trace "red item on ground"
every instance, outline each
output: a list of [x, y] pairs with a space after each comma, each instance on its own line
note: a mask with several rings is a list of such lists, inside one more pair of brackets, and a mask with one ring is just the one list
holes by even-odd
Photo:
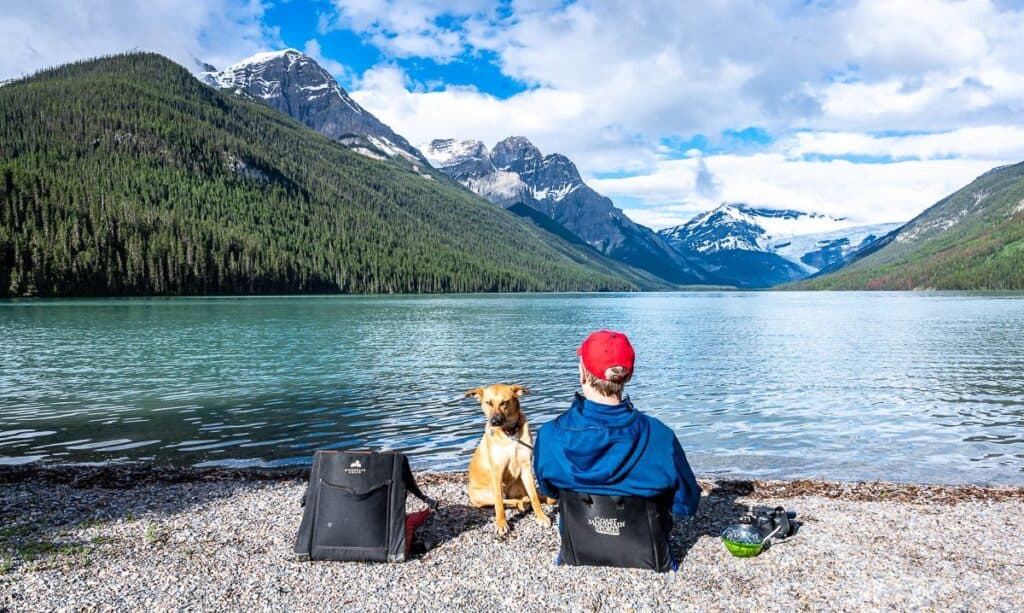
[[415, 529], [424, 523], [431, 513], [431, 509], [428, 508], [414, 513], [409, 513], [406, 515], [405, 530], [406, 541], [405, 542], [406, 555], [408, 556], [413, 542], [413, 538]]

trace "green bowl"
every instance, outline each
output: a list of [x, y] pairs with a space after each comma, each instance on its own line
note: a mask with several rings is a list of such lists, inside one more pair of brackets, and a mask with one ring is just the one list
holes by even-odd
[[752, 557], [758, 555], [761, 551], [763, 547], [763, 540], [760, 532], [753, 527], [747, 524], [735, 524], [729, 526], [723, 531], [721, 536], [723, 543], [728, 551], [737, 557]]

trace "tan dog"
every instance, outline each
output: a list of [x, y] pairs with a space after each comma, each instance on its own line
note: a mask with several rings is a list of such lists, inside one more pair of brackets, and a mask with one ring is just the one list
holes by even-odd
[[[474, 396], [481, 403], [481, 407], [488, 420], [483, 437], [474, 454], [469, 467], [469, 498], [475, 507], [494, 506], [497, 533], [504, 536], [509, 530], [505, 515], [505, 505], [515, 506], [522, 511], [527, 503], [532, 505], [537, 522], [544, 527], [550, 527], [551, 521], [544, 512], [537, 491], [532, 468], [532, 450], [533, 442], [528, 423], [520, 408], [519, 397], [530, 393], [526, 386], [495, 384], [488, 387], [480, 387], [467, 391], [464, 397]], [[555, 503], [550, 499], [544, 499], [549, 503]]]

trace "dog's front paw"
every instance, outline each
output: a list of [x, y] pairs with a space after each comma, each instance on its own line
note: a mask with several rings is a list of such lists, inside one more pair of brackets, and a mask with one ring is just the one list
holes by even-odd
[[498, 536], [505, 536], [509, 531], [509, 527], [507, 523], [504, 522], [496, 524], [496, 532]]
[[536, 521], [541, 527], [546, 528], [550, 528], [552, 524], [551, 519], [545, 514], [542, 513], [535, 516]]

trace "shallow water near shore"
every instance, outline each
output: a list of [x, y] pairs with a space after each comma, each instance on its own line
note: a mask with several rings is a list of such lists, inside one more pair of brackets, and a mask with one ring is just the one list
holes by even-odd
[[875, 479], [924, 482], [1024, 483], [1024, 296], [956, 293], [787, 293], [695, 292], [688, 293], [345, 297], [298, 297], [0, 301], [0, 463], [146, 462], [192, 466], [270, 466], [306, 463], [314, 449], [368, 447], [407, 450], [421, 469], [464, 469], [484, 426], [479, 408], [461, 395], [469, 387], [501, 381], [526, 384], [534, 392], [523, 401], [534, 428], [558, 414], [571, 400], [576, 376], [575, 347], [589, 330], [609, 326], [628, 332], [638, 352], [637, 375], [629, 390], [636, 405], [674, 428], [699, 474], [771, 478]]

